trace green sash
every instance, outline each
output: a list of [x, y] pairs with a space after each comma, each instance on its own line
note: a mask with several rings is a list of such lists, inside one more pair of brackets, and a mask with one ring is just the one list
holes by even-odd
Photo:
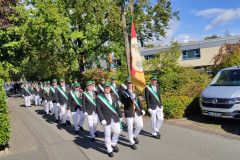
[[55, 93], [55, 90], [52, 86], [50, 87], [53, 92]]
[[127, 89], [127, 86], [123, 83], [120, 85], [125, 89]]
[[115, 88], [111, 85], [110, 86], [113, 91], [117, 96], [119, 99], [119, 96]]
[[104, 90], [101, 84], [98, 85], [100, 89], [104, 92]]
[[157, 94], [150, 86], [149, 84], [147, 87], [149, 90], [155, 97], [158, 101], [160, 103], [161, 103], [160, 100], [159, 96]]
[[31, 95], [30, 91], [24, 86], [22, 87]]
[[[141, 111], [139, 107], [138, 102], [137, 103], [136, 99], [134, 99], [134, 103], [140, 111]], [[127, 93], [129, 92], [123, 91], [126, 95], [128, 95], [129, 98], [131, 96]]]
[[74, 92], [72, 91], [70, 92], [73, 98], [78, 105], [82, 107], [82, 104], [81, 103], [77, 98]]
[[96, 101], [85, 91], [84, 93], [89, 100], [96, 106]]
[[68, 97], [64, 91], [58, 86], [57, 87], [57, 88], [64, 97], [68, 100]]
[[[112, 111], [117, 115], [118, 115], [118, 114], [115, 108], [110, 104], [108, 100], [107, 100], [101, 95], [97, 96], [99, 97], [99, 100], [100, 98], [102, 102]], [[120, 126], [120, 129], [122, 129], [122, 125], [120, 120], [119, 122]]]
[[44, 89], [49, 95], [49, 89], [46, 87], [44, 87]]

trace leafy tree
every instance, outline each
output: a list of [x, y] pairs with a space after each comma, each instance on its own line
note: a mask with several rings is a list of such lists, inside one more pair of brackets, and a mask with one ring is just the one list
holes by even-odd
[[14, 25], [14, 22], [12, 18], [13, 14], [15, 16], [18, 16], [17, 12], [15, 11], [14, 7], [19, 3], [18, 0], [1, 0], [0, 3], [0, 29], [5, 29], [9, 27]]
[[220, 38], [220, 37], [216, 35], [212, 35], [212, 36], [205, 37], [205, 40], [211, 39]]
[[181, 53], [180, 47], [181, 45], [177, 42], [171, 42], [171, 47], [170, 45], [169, 49], [160, 51], [159, 53], [154, 56], [156, 57], [149, 60], [145, 60], [143, 63], [144, 68], [146, 68], [146, 70], [149, 70], [154, 72], [158, 74], [162, 74], [171, 72], [175, 70], [178, 66], [178, 65], [177, 61], [180, 56], [182, 52]]
[[220, 70], [226, 68], [240, 65], [240, 43], [232, 44], [228, 44], [228, 43], [224, 45], [219, 49], [219, 53], [215, 56], [214, 56], [213, 60], [214, 64], [213, 70], [219, 71]]
[[150, 48], [154, 48], [155, 47], [154, 44], [148, 44], [143, 47]]

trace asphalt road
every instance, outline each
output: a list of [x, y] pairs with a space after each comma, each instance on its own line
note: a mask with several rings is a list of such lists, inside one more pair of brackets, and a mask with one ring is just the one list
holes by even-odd
[[109, 158], [107, 155], [106, 148], [104, 144], [104, 139], [103, 128], [100, 124], [98, 127], [100, 137], [96, 139], [96, 143], [90, 142], [88, 129], [86, 120], [84, 125], [85, 131], [80, 132], [79, 135], [75, 135], [73, 126], [62, 127], [60, 123], [55, 123], [53, 116], [44, 116], [43, 106], [35, 106], [27, 108], [24, 107], [24, 100], [21, 98], [10, 98], [7, 102], [10, 114], [10, 118], [12, 129], [9, 151], [11, 155], [0, 158], [6, 160], [12, 159], [37, 160], [41, 159], [72, 160], [80, 159], [81, 160], [88, 159], [95, 160], [116, 159], [133, 160], [131, 159], [146, 160], [153, 160], [157, 159], [166, 160], [233, 160], [239, 160], [240, 154], [240, 140], [232, 139], [208, 133], [182, 127], [175, 126], [170, 124], [163, 124], [160, 132], [163, 137], [159, 140], [152, 138], [150, 133], [151, 129], [150, 124], [150, 120], [148, 117], [144, 117], [144, 127], [138, 138], [140, 142], [137, 146], [138, 150], [132, 150], [130, 147], [125, 124], [122, 130], [118, 145], [120, 152], [118, 153], [114, 153], [114, 158]]

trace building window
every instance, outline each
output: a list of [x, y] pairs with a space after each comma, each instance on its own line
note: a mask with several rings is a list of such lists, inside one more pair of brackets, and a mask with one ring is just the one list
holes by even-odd
[[200, 51], [200, 49], [196, 49], [192, 50], [188, 50], [182, 51], [182, 58], [183, 60], [192, 59], [197, 59], [201, 58]]
[[149, 56], [144, 56], [144, 59], [147, 60], [151, 59], [155, 59], [155, 56], [153, 55], [147, 55]]

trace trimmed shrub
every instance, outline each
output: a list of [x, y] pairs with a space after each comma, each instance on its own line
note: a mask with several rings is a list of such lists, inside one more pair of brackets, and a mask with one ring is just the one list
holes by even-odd
[[168, 97], [162, 97], [162, 101], [164, 108], [163, 113], [164, 111], [164, 117], [168, 119], [171, 118], [181, 118], [185, 115], [185, 111], [188, 105], [191, 103], [192, 99], [192, 98], [185, 96], [170, 96]]
[[4, 83], [2, 79], [0, 79], [0, 145], [1, 147], [5, 146], [8, 142], [10, 138], [10, 126], [9, 121], [7, 108], [6, 101], [6, 96], [4, 95], [6, 95], [3, 85], [4, 87]]

